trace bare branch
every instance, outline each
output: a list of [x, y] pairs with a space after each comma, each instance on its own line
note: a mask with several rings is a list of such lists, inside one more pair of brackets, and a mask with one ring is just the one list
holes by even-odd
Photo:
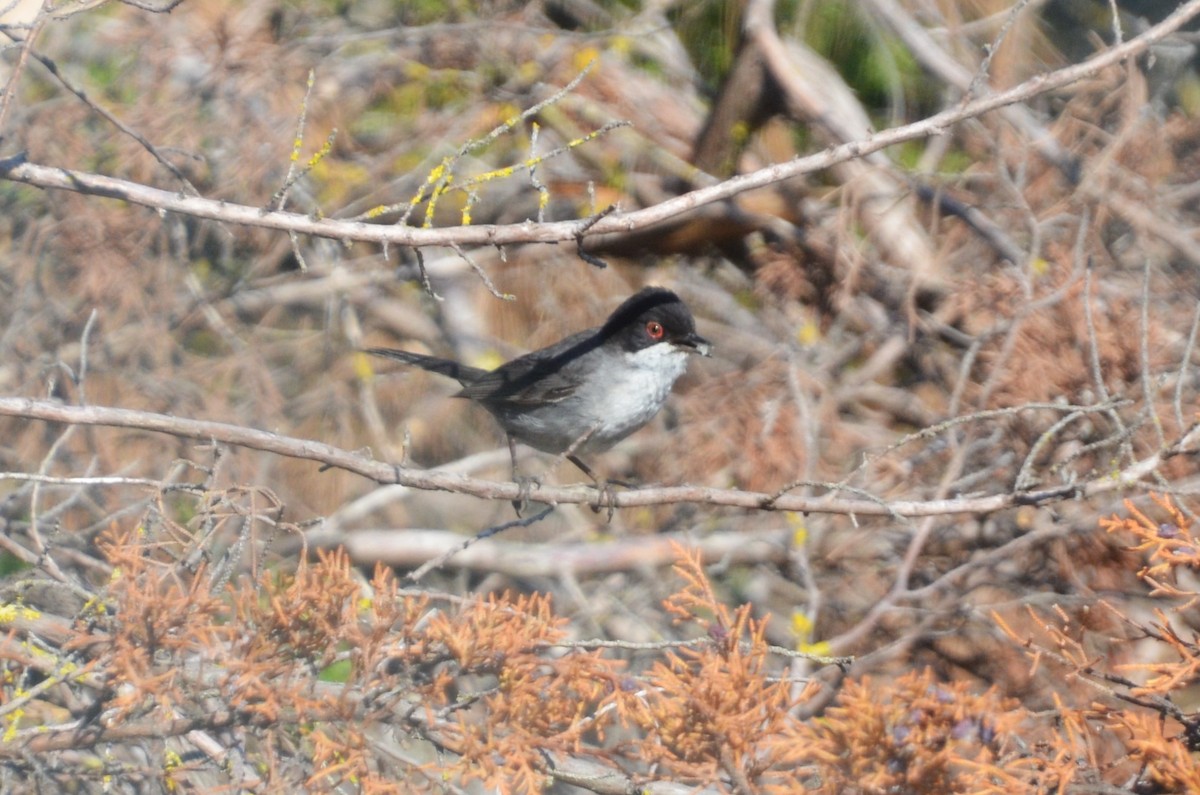
[[437, 470], [420, 470], [387, 464], [329, 445], [224, 423], [179, 418], [155, 413], [94, 406], [81, 407], [24, 398], [0, 398], [0, 414], [70, 424], [134, 428], [186, 438], [221, 442], [305, 460], [348, 471], [380, 483], [403, 485], [421, 489], [466, 494], [486, 499], [510, 501], [522, 498], [549, 504], [584, 504], [599, 508], [694, 503], [764, 510], [827, 513], [863, 516], [892, 516], [911, 517], [993, 512], [1020, 505], [1038, 505], [1141, 488], [1143, 478], [1152, 474], [1167, 457], [1195, 452], [1192, 447], [1200, 437], [1200, 428], [1194, 427], [1176, 443], [1121, 470], [1093, 480], [1039, 491], [923, 501], [846, 500], [829, 497], [808, 497], [693, 486], [653, 487], [610, 493], [588, 486], [527, 485], [480, 480]]
[[[47, 189], [61, 189], [113, 198], [161, 210], [244, 225], [339, 239], [407, 246], [458, 245], [495, 245], [560, 242], [577, 239], [578, 222], [568, 221], [537, 225], [519, 224], [430, 229], [316, 218], [211, 199], [185, 196], [121, 179], [30, 163], [20, 156], [0, 161], [0, 177]], [[871, 154], [902, 142], [939, 134], [958, 123], [1066, 86], [1139, 54], [1177, 30], [1200, 12], [1200, 0], [1190, 0], [1161, 22], [1136, 37], [1080, 63], [1031, 78], [1017, 86], [917, 121], [784, 163], [777, 164], [681, 195], [645, 209], [626, 213], [616, 213], [600, 220], [588, 232], [589, 236], [643, 229], [701, 206]]]

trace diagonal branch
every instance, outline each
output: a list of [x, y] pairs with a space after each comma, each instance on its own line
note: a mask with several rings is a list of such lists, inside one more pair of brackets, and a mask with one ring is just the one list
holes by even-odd
[[[418, 247], [436, 245], [497, 245], [573, 241], [580, 237], [579, 221], [536, 224], [491, 225], [428, 229], [321, 218], [184, 195], [136, 183], [95, 174], [30, 163], [21, 156], [0, 160], [0, 177], [46, 189], [60, 189], [114, 198], [164, 211], [244, 225], [337, 239]], [[709, 203], [868, 155], [899, 143], [945, 132], [951, 126], [994, 110], [1022, 102], [1096, 74], [1103, 69], [1138, 55], [1200, 14], [1200, 0], [1188, 0], [1164, 20], [1138, 36], [1078, 64], [1034, 77], [1008, 90], [992, 94], [918, 121], [772, 166], [692, 191], [645, 209], [605, 216], [585, 231], [588, 237], [643, 229]]]

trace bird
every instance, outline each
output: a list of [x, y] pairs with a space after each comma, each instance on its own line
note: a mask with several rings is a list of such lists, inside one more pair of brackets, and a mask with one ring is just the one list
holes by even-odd
[[453, 396], [480, 403], [497, 421], [507, 436], [515, 481], [517, 477], [516, 441], [541, 451], [566, 457], [597, 484], [602, 482], [580, 456], [606, 451], [646, 424], [659, 412], [677, 379], [685, 373], [690, 355], [711, 356], [712, 344], [696, 332], [693, 314], [675, 292], [661, 287], [646, 287], [617, 306], [602, 325], [573, 334], [558, 342], [513, 359], [490, 371], [466, 365], [450, 359], [388, 348], [366, 348], [364, 353], [396, 360], [457, 380], [463, 388]]

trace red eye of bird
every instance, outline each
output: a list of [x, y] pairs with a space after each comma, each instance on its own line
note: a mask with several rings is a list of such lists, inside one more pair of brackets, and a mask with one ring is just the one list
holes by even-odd
[[665, 332], [663, 326], [656, 321], [649, 321], [646, 325], [646, 332], [653, 340], [659, 340], [663, 338]]

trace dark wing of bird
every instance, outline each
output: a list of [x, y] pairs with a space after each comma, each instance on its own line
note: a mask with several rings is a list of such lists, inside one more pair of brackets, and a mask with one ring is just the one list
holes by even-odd
[[489, 372], [485, 372], [472, 382], [464, 384], [464, 389], [457, 395], [484, 402], [529, 405], [559, 402], [571, 396], [580, 385], [580, 364], [577, 357], [598, 346], [603, 340], [595, 328], [568, 337], [553, 345], [516, 358]]

